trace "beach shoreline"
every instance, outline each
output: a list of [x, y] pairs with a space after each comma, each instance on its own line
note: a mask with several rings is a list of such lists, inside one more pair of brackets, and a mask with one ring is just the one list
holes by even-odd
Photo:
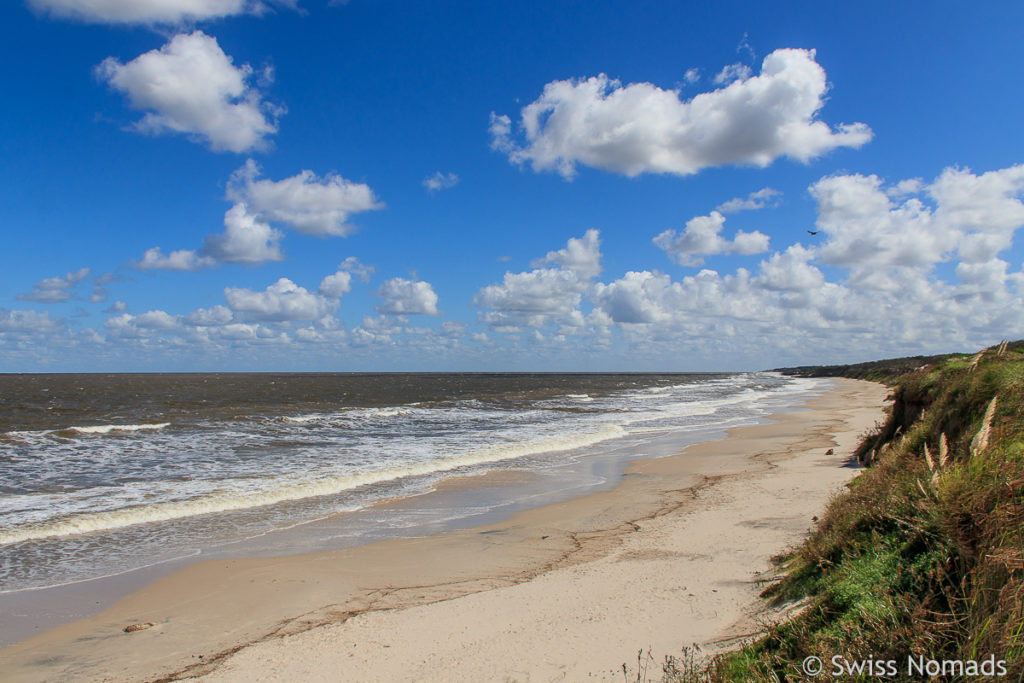
[[[349, 678], [364, 680], [437, 679], [452, 680], [452, 665], [465, 680], [570, 676], [609, 671], [645, 646], [658, 658], [692, 642], [706, 642], [738, 622], [756, 590], [745, 577], [766, 568], [766, 559], [800, 537], [834, 489], [853, 474], [843, 465], [858, 436], [881, 415], [882, 385], [836, 379], [831, 389], [765, 424], [730, 430], [727, 439], [697, 444], [674, 456], [632, 462], [615, 488], [519, 512], [501, 522], [417, 538], [391, 539], [357, 547], [304, 555], [199, 562], [158, 580], [90, 618], [65, 625], [0, 651], [0, 664], [10, 680], [98, 679], [111, 680], [168, 680], [205, 675], [217, 680], [315, 679], [317, 671], [294, 666], [318, 667], [326, 681], [343, 664]], [[687, 547], [710, 528], [712, 541], [754, 534], [756, 541], [710, 553]], [[676, 618], [676, 634], [661, 622], [673, 620], [663, 595], [652, 604], [657, 585], [677, 594], [678, 604], [691, 618]], [[623, 592], [625, 564], [652, 587]], [[490, 613], [507, 626], [484, 643], [492, 627], [472, 621]], [[744, 508], [759, 495], [765, 502], [786, 500], [783, 510]], [[636, 617], [662, 634], [657, 644], [632, 622]], [[710, 589], [709, 568], [719, 583], [731, 571], [741, 577]], [[560, 643], [544, 630], [562, 626], [567, 635]], [[518, 620], [532, 626], [534, 642], [513, 624]], [[552, 607], [574, 591], [579, 597], [559, 610]], [[331, 665], [309, 652], [325, 652], [340, 659]], [[473, 648], [460, 647], [458, 632], [472, 638]], [[151, 627], [125, 634], [124, 626], [151, 623]], [[438, 488], [448, 494], [461, 485], [456, 479]], [[668, 564], [686, 580], [662, 574]], [[769, 492], [767, 481], [783, 488]], [[553, 608], [556, 615], [533, 612]]]

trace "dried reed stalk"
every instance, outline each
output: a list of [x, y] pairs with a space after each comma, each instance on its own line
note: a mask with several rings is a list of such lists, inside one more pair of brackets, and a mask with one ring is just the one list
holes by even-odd
[[939, 456], [940, 466], [944, 469], [948, 467], [952, 464], [952, 456], [949, 450], [948, 443], [945, 433], [942, 433], [940, 438], [939, 451]]
[[970, 456], [974, 457], [984, 451], [989, 444], [993, 421], [997, 403], [997, 397], [993, 397], [989, 404], [983, 417], [982, 426], [979, 431], [972, 440], [970, 446]]
[[969, 373], [975, 370], [982, 357], [984, 353], [984, 350], [977, 352], [973, 358], [969, 366]]

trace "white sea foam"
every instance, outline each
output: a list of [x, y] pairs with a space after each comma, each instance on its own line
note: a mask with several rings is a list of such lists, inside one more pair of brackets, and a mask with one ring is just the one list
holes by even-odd
[[158, 430], [166, 428], [170, 423], [145, 424], [109, 425], [81, 426], [76, 426], [68, 427], [67, 430], [81, 433], [92, 434], [107, 434], [113, 432], [128, 432]]
[[314, 414], [295, 416], [285, 416], [281, 419], [288, 422], [303, 424], [322, 420], [328, 417], [327, 415], [316, 413], [318, 414]]
[[376, 418], [387, 418], [408, 415], [414, 412], [410, 409], [401, 407], [390, 407], [386, 408], [371, 409], [367, 414], [369, 417]]
[[318, 496], [330, 495], [361, 487], [409, 477], [445, 472], [463, 467], [485, 464], [557, 451], [577, 449], [626, 435], [625, 429], [617, 425], [604, 425], [591, 431], [488, 446], [484, 448], [442, 458], [409, 462], [357, 473], [327, 475], [303, 479], [298, 474], [282, 475], [260, 479], [228, 480], [220, 482], [216, 491], [185, 500], [133, 506], [61, 517], [0, 532], [0, 545], [44, 538], [118, 529], [138, 524], [164, 521], [206, 514], [257, 507]]

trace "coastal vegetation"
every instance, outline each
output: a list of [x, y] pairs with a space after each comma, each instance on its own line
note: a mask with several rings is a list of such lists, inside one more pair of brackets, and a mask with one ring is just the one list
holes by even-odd
[[[1004, 343], [973, 355], [959, 354], [848, 366], [789, 369], [793, 374], [836, 375], [884, 379], [891, 385], [893, 402], [886, 420], [864, 436], [855, 455], [866, 467], [829, 506], [804, 543], [776, 559], [783, 576], [761, 594], [777, 606], [792, 606], [796, 616], [770, 626], [758, 640], [699, 665], [688, 655], [665, 663], [665, 681], [811, 681], [817, 665], [823, 678], [847, 680], [974, 680], [993, 676], [1010, 681], [1024, 680], [1024, 342]], [[803, 661], [817, 656], [808, 671]]]

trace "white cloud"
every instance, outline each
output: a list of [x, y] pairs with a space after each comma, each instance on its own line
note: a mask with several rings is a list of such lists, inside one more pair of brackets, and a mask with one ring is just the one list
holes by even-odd
[[925, 184], [922, 178], [915, 178], [911, 179], [903, 179], [893, 186], [887, 189], [887, 194], [891, 197], [897, 198], [909, 195], [917, 194], [922, 190]]
[[582, 278], [592, 278], [600, 274], [601, 270], [600, 261], [601, 257], [599, 231], [595, 229], [588, 229], [582, 238], [569, 238], [566, 248], [549, 252], [543, 259], [539, 259], [531, 264], [536, 269], [552, 263], [575, 272]]
[[672, 316], [667, 309], [671, 304], [668, 300], [673, 294], [678, 295], [679, 288], [678, 284], [673, 285], [667, 275], [646, 272], [631, 272], [621, 278], [608, 284], [598, 284], [595, 288], [593, 298], [596, 305], [616, 323], [657, 323], [668, 319]]
[[[142, 364], [194, 354], [200, 363], [208, 359], [280, 365], [345, 359], [369, 368], [386, 358], [430, 359], [422, 363], [479, 363], [481, 368], [497, 362], [583, 367], [593, 357], [597, 367], [754, 368], [966, 349], [1024, 335], [1024, 274], [1012, 240], [1024, 223], [1024, 165], [982, 173], [950, 167], [931, 181], [886, 181], [870, 175], [825, 176], [809, 189], [817, 201], [819, 234], [809, 244], [783, 244], [750, 269], [704, 270], [675, 279], [657, 271], [639, 269], [598, 281], [601, 271], [600, 234], [595, 230], [571, 239], [533, 262], [532, 270], [510, 274], [477, 292], [474, 302], [483, 309], [475, 326], [443, 320], [432, 326], [411, 327], [404, 316], [435, 313], [439, 304], [430, 284], [394, 277], [380, 288], [379, 316], [369, 316], [349, 332], [335, 312], [358, 278], [368, 278], [372, 269], [350, 256], [309, 291], [284, 278], [264, 290], [227, 288], [225, 303], [179, 315], [157, 310], [130, 316], [122, 305], [109, 308], [105, 342], [78, 321], [71, 335], [67, 323], [33, 311], [0, 311], [0, 361], [17, 368], [45, 355], [83, 357], [65, 352], [74, 345], [106, 344], [99, 358], [129, 358], [132, 348]], [[709, 250], [746, 249], [739, 239], [723, 239], [724, 217], [712, 213], [668, 240], [669, 246], [685, 237], [692, 259]], [[104, 285], [112, 276], [89, 277], [79, 271], [40, 282], [39, 291], [74, 292], [72, 281]]]
[[[826, 177], [814, 184], [810, 189], [818, 204], [817, 226], [827, 239], [821, 249], [821, 258], [825, 263], [852, 268], [853, 279], [866, 283], [879, 280], [889, 269], [914, 268], [926, 273], [936, 264], [956, 258], [968, 263], [987, 263], [1011, 245], [1014, 232], [1024, 225], [1024, 203], [1020, 200], [1024, 187], [1024, 164], [976, 175], [965, 169], [947, 168], [931, 185], [902, 181], [887, 189], [878, 176], [846, 175]], [[896, 203], [910, 189], [927, 192], [934, 203], [934, 208], [914, 195]]]
[[697, 68], [690, 68], [684, 73], [683, 80], [688, 84], [693, 84], [699, 81], [701, 77], [700, 70]]
[[249, 213], [245, 204], [238, 203], [227, 211], [224, 218], [225, 232], [207, 236], [201, 251], [205, 258], [212, 258], [222, 262], [240, 263], [253, 265], [271, 261], [281, 261], [284, 257], [279, 244], [284, 235], [281, 231], [274, 228], [257, 216]]
[[127, 313], [111, 317], [104, 321], [104, 328], [108, 339], [132, 339], [155, 338], [165, 333], [172, 332], [180, 332], [182, 328], [180, 319], [161, 310], [152, 310], [137, 316]]
[[[947, 169], [933, 182], [901, 181], [889, 186], [875, 176], [848, 175], [823, 178], [810, 189], [819, 202], [818, 226], [823, 232], [824, 244], [811, 248], [795, 243], [763, 260], [754, 274], [740, 268], [733, 275], [707, 270], [675, 282], [660, 273], [632, 272], [608, 284], [597, 284], [589, 291], [596, 308], [587, 321], [620, 324], [624, 337], [634, 348], [653, 354], [658, 347], [675, 354], [689, 347], [713, 360], [731, 349], [766, 364], [823, 362], [974, 347], [1024, 335], [1024, 273], [997, 256], [1011, 246], [1014, 232], [1024, 226], [1024, 165], [976, 175], [963, 169]], [[944, 261], [954, 261], [956, 278], [943, 279], [935, 265]], [[828, 279], [821, 263], [840, 267], [846, 273]], [[931, 202], [906, 196], [923, 192]], [[714, 245], [715, 230], [709, 230], [709, 242]]]
[[402, 327], [395, 319], [386, 315], [382, 315], [375, 318], [364, 316], [362, 323], [353, 330], [351, 338], [353, 345], [358, 347], [365, 346], [387, 346], [393, 343], [392, 336], [401, 333]]
[[466, 323], [458, 321], [444, 321], [441, 325], [442, 330], [445, 335], [451, 337], [460, 337], [464, 335], [468, 326]]
[[241, 288], [227, 287], [224, 291], [228, 306], [240, 319], [248, 321], [270, 321], [274, 322], [317, 319], [334, 312], [338, 302], [305, 289], [286, 278], [280, 278], [277, 282], [269, 286], [262, 292]]
[[173, 316], [161, 310], [152, 310], [134, 317], [134, 322], [137, 327], [146, 329], [167, 330], [176, 329], [180, 327], [180, 320], [175, 316]]
[[758, 285], [770, 290], [779, 291], [798, 291], [821, 287], [824, 283], [824, 276], [819, 269], [807, 262], [814, 257], [814, 252], [797, 244], [789, 247], [785, 252], [773, 254], [769, 259], [761, 263], [761, 274], [753, 281]]
[[894, 205], [882, 188], [882, 181], [876, 176], [847, 175], [823, 178], [809, 189], [818, 203], [817, 227], [826, 239], [821, 251], [823, 260], [830, 264], [851, 267], [909, 266], [933, 264], [943, 259], [944, 254], [955, 247], [957, 239], [955, 232], [934, 224], [932, 213], [920, 200], [913, 198], [898, 206]]
[[112, 272], [108, 272], [96, 277], [93, 282], [93, 291], [89, 297], [89, 303], [101, 303], [106, 301], [109, 295], [109, 291], [104, 286], [121, 280], [123, 278]]
[[385, 282], [377, 291], [377, 295], [385, 300], [376, 306], [376, 310], [382, 313], [392, 315], [409, 315], [413, 314], [434, 315], [440, 314], [437, 308], [438, 298], [430, 283], [417, 280], [410, 280], [396, 277]]
[[744, 80], [749, 79], [752, 75], [752, 69], [747, 65], [740, 63], [735, 63], [725, 67], [713, 78], [713, 82], [717, 85], [725, 85], [737, 80]]
[[[516, 332], [520, 326], [541, 327], [551, 323], [567, 327], [577, 327], [583, 324], [583, 315], [579, 308], [583, 293], [591, 286], [591, 279], [600, 272], [599, 231], [591, 229], [581, 238], [570, 238], [565, 248], [550, 252], [542, 259], [535, 261], [533, 270], [519, 273], [506, 272], [502, 283], [489, 285], [479, 290], [473, 301], [478, 307], [494, 309], [482, 314], [481, 319], [497, 331]], [[558, 268], [540, 267], [549, 263], [557, 264]]]
[[737, 197], [729, 200], [719, 205], [716, 210], [722, 213], [732, 213], [749, 210], [759, 210], [768, 207], [773, 207], [778, 206], [781, 192], [769, 187], [766, 187], [750, 193], [745, 198]]
[[671, 258], [681, 265], [688, 266], [698, 266], [704, 263], [704, 256], [734, 253], [748, 255], [766, 251], [769, 246], [769, 237], [758, 231], [750, 232], [738, 231], [731, 242], [721, 237], [720, 233], [724, 225], [725, 217], [717, 211], [712, 211], [710, 215], [694, 217], [688, 221], [682, 233], [678, 233], [672, 229], [664, 231], [653, 239], [654, 244], [668, 253]]
[[[355, 229], [346, 221], [352, 213], [383, 208], [367, 185], [352, 182], [331, 173], [322, 178], [307, 170], [280, 181], [258, 178], [261, 169], [252, 159], [232, 174], [228, 184], [227, 198], [236, 202], [224, 215], [225, 232], [207, 235], [200, 250], [176, 250], [165, 256], [159, 247], [150, 248], [133, 267], [138, 269], [197, 270], [223, 262], [253, 265], [285, 259], [280, 244], [285, 235], [282, 231], [272, 226], [272, 222], [315, 236], [346, 236]], [[366, 280], [374, 269], [361, 264], [351, 257], [343, 268]]]
[[200, 256], [193, 250], [175, 250], [165, 256], [158, 245], [146, 251], [141, 258], [131, 266], [139, 270], [196, 271], [216, 264], [216, 260], [210, 257]]
[[61, 320], [50, 317], [49, 313], [29, 310], [12, 310], [0, 308], [0, 339], [35, 337], [62, 331], [66, 328], [66, 324]]
[[87, 266], [76, 271], [66, 273], [64, 277], [58, 276], [46, 278], [35, 284], [30, 292], [16, 295], [19, 300], [32, 301], [38, 303], [59, 303], [71, 300], [75, 296], [72, 290], [76, 285], [87, 277], [91, 271]]
[[542, 326], [553, 320], [557, 321], [569, 319], [580, 304], [582, 291], [585, 287], [574, 272], [560, 269], [537, 269], [519, 273], [505, 273], [502, 283], [486, 286], [479, 291], [474, 300], [478, 306], [494, 309], [494, 314], [485, 315], [485, 320], [493, 325], [507, 325], [520, 323], [532, 326]]
[[[126, 24], [136, 23], [145, 24], [176, 24], [188, 21], [207, 20], [246, 13], [258, 14], [267, 10], [268, 3], [255, 0], [27, 0], [34, 10], [45, 12], [57, 17], [97, 23]], [[272, 4], [295, 7], [295, 0], [276, 0]]]
[[972, 174], [969, 169], [947, 168], [928, 188], [928, 192], [937, 204], [935, 219], [942, 224], [952, 226], [962, 235], [959, 246], [959, 255], [966, 260], [977, 262], [994, 258], [999, 251], [1009, 248], [1013, 233], [1024, 224], [1024, 204], [1021, 200], [1024, 193], [1024, 164], [978, 175]]
[[233, 314], [230, 309], [222, 305], [217, 305], [207, 309], [201, 308], [194, 311], [185, 317], [185, 321], [190, 325], [202, 327], [210, 327], [223, 326], [232, 322], [233, 318]]
[[[474, 302], [485, 309], [479, 320], [505, 336], [502, 342], [511, 351], [526, 342], [535, 353], [572, 334], [593, 349], [621, 343], [630, 351], [622, 358], [658, 359], [653, 363], [723, 363], [722, 358], [746, 358], [739, 367], [835, 361], [873, 356], [930, 352], [978, 345], [1024, 334], [1024, 274], [999, 257], [977, 262], [961, 257], [966, 239], [988, 226], [991, 234], [1005, 235], [1024, 225], [1018, 215], [1024, 179], [1015, 167], [980, 175], [954, 169], [943, 173], [935, 183], [917, 187], [936, 203], [930, 208], [916, 198], [894, 205], [888, 188], [878, 179], [849, 176], [837, 183], [825, 177], [811, 189], [821, 199], [819, 221], [830, 228], [842, 225], [859, 234], [874, 224], [899, 241], [901, 234], [920, 232], [921, 215], [928, 215], [930, 229], [953, 234], [948, 251], [918, 246], [933, 257], [957, 260], [955, 280], [940, 278], [927, 257], [908, 260], [902, 246], [892, 254], [844, 247], [841, 255], [848, 257], [826, 276], [827, 232], [822, 246], [791, 245], [764, 258], [752, 272], [742, 267], [729, 274], [707, 269], [675, 281], [663, 272], [633, 271], [607, 282], [595, 282], [570, 268], [572, 247], [550, 252], [526, 273], [507, 273], [503, 281], [479, 290]], [[720, 238], [724, 218], [714, 213], [689, 226], [682, 254], [726, 251], [737, 243]], [[913, 183], [895, 183], [904, 190], [913, 189]], [[587, 302], [594, 308], [584, 315]]]
[[346, 236], [356, 229], [346, 221], [353, 214], [383, 208], [368, 185], [347, 180], [331, 172], [322, 178], [307, 169], [294, 176], [278, 181], [258, 178], [261, 169], [251, 158], [245, 165], [233, 174], [228, 186], [228, 198], [245, 205], [248, 212], [257, 215], [264, 221], [283, 224], [299, 232], [316, 236]]
[[429, 176], [422, 181], [422, 185], [432, 194], [441, 189], [448, 189], [457, 185], [460, 179], [458, 175], [454, 173], [443, 173], [439, 171]]
[[112, 57], [107, 58], [96, 68], [97, 75], [127, 97], [131, 108], [148, 111], [134, 126], [139, 132], [153, 134], [172, 132], [182, 133], [204, 141], [215, 151], [243, 152], [267, 147], [267, 137], [277, 132], [277, 119], [282, 112], [280, 108], [263, 101], [261, 93], [249, 84], [254, 72], [250, 65], [234, 66], [230, 57], [223, 52], [215, 39], [199, 30], [189, 34], [178, 34], [158, 50], [150, 51], [125, 64]]
[[322, 280], [319, 289], [319, 293], [327, 298], [339, 299], [345, 294], [351, 291], [351, 286], [352, 276], [348, 271], [340, 270], [335, 273], [327, 276]]
[[357, 257], [349, 256], [340, 264], [339, 269], [350, 273], [363, 282], [368, 282], [372, 275], [375, 273], [376, 269], [373, 265], [362, 264]]
[[816, 62], [814, 50], [782, 49], [769, 54], [763, 61], [761, 73], [684, 101], [677, 90], [664, 90], [647, 82], [624, 85], [603, 74], [580, 81], [553, 81], [545, 86], [542, 96], [520, 111], [525, 145], [513, 140], [511, 118], [491, 113], [492, 148], [507, 153], [514, 164], [529, 162], [535, 171], [555, 169], [567, 179], [575, 175], [577, 163], [631, 176], [647, 173], [693, 174], [707, 167], [727, 165], [767, 166], [782, 155], [804, 163], [838, 147], [859, 147], [871, 139], [872, 133], [864, 123], [842, 124], [835, 130], [816, 118], [824, 103], [828, 88], [824, 69]]
[[512, 154], [516, 148], [515, 144], [511, 141], [512, 126], [511, 119], [506, 115], [498, 115], [491, 111], [488, 131], [492, 139], [491, 144], [491, 148], [502, 152]]
[[756, 54], [749, 40], [749, 35], [746, 31], [742, 37], [736, 48], [737, 54], [744, 54], [751, 60], [756, 60]]

